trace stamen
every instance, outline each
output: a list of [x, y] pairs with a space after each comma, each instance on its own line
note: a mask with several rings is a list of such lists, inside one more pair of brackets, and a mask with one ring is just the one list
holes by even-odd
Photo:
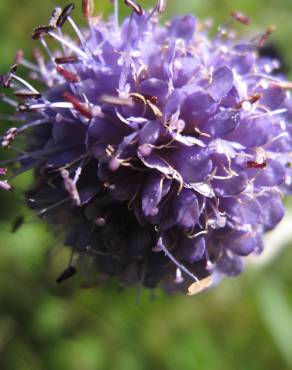
[[76, 274], [77, 272], [76, 268], [73, 266], [71, 265], [65, 269], [62, 273], [56, 280], [57, 283], [59, 284], [63, 283], [63, 282]]
[[94, 0], [82, 0], [82, 6], [83, 16], [86, 18], [91, 18], [93, 16], [94, 10]]
[[119, 23], [119, 6], [118, 1], [120, 0], [114, 0], [114, 19], [115, 29], [116, 33], [118, 31]]
[[61, 43], [61, 44], [66, 46], [82, 58], [84, 59], [88, 59], [88, 55], [84, 52], [78, 47], [73, 43], [61, 37], [53, 32], [49, 32], [49, 35]]
[[84, 116], [89, 119], [92, 119], [93, 116], [91, 110], [85, 104], [81, 102], [75, 97], [69, 93], [67, 92], [66, 91], [63, 95], [64, 99], [73, 105], [74, 108], [80, 113]]
[[249, 26], [251, 22], [249, 17], [238, 11], [232, 11], [231, 14], [232, 18], [239, 22], [240, 23], [244, 25]]
[[7, 180], [3, 180], [5, 181], [0, 181], [0, 189], [2, 189], [8, 191], [13, 191], [14, 189], [8, 182]]
[[71, 197], [66, 197], [68, 198], [63, 199], [60, 201], [54, 204], [53, 204], [50, 206], [41, 210], [42, 211], [39, 211], [37, 215], [40, 217], [47, 213], [48, 212], [61, 205], [67, 202], [70, 198]]
[[12, 127], [4, 134], [1, 140], [1, 147], [4, 148], [9, 148], [11, 144], [14, 140], [15, 139], [18, 132], [17, 128], [13, 127]]
[[72, 149], [76, 146], [70, 145], [62, 145], [51, 148], [36, 151], [32, 152], [26, 152], [22, 150], [21, 150], [14, 147], [11, 148], [22, 154], [20, 156], [8, 159], [0, 162], [0, 166], [6, 165], [12, 163], [21, 161], [28, 158], [32, 158], [39, 159], [47, 155], [51, 155], [55, 153], [61, 152], [64, 150]]
[[37, 94], [39, 94], [39, 92], [30, 84], [25, 80], [18, 76], [14, 74], [12, 74], [11, 77], [15, 80], [19, 82], [29, 89], [32, 93]]
[[69, 173], [67, 170], [63, 169], [61, 171], [61, 176], [62, 176], [64, 181], [64, 185], [71, 199], [76, 206], [80, 206], [81, 204], [81, 202], [79, 194], [75, 184], [73, 180], [69, 177]]
[[197, 282], [199, 282], [199, 279], [183, 265], [178, 262], [175, 258], [168, 250], [164, 244], [162, 240], [162, 236], [158, 239], [158, 243], [157, 243], [162, 250], [163, 250], [165, 254], [179, 269], [183, 271], [189, 276]]
[[166, 6], [166, 0], [157, 0], [157, 4], [156, 7], [157, 11], [161, 14], [161, 13], [165, 12]]
[[179, 267], [178, 269], [177, 267], [176, 272], [176, 276], [174, 282], [176, 284], [181, 284], [184, 280], [183, 276], [182, 278], [182, 273]]
[[78, 75], [63, 68], [57, 65], [56, 68], [57, 72], [65, 78], [68, 82], [75, 83], [80, 82], [80, 79]]
[[133, 105], [133, 101], [131, 98], [125, 99], [127, 98], [122, 98], [115, 96], [107, 95], [103, 95], [100, 97], [100, 101], [107, 104], [111, 104], [121, 106], [128, 106], [132, 107]]
[[[244, 108], [244, 104], [246, 103], [250, 103], [248, 104], [251, 105], [255, 103], [261, 99], [262, 98], [262, 94], [258, 93], [256, 93], [247, 97], [247, 98], [240, 102], [235, 105], [235, 109], [239, 109]], [[245, 110], [247, 110], [246, 108]]]
[[37, 40], [41, 39], [45, 36], [48, 35], [49, 31], [50, 31], [54, 28], [50, 26], [40, 26], [36, 28], [33, 31], [31, 36], [33, 40]]
[[58, 64], [71, 64], [78, 63], [81, 61], [75, 56], [68, 56], [66, 57], [61, 57], [55, 58], [55, 63]]
[[70, 15], [74, 9], [75, 7], [76, 6], [72, 3], [70, 3], [63, 9], [57, 21], [56, 22], [57, 27], [62, 28], [62, 27], [67, 20]]
[[132, 8], [136, 14], [140, 16], [144, 15], [144, 11], [142, 7], [137, 3], [133, 0], [124, 0], [124, 3], [128, 6]]
[[189, 286], [188, 289], [187, 295], [190, 296], [195, 295], [201, 292], [209, 287], [213, 284], [213, 280], [211, 275], [209, 275], [201, 280], [194, 283]]
[[10, 98], [3, 94], [0, 94], [0, 101], [2, 101], [11, 106], [15, 108], [19, 107], [18, 106], [18, 102]]
[[264, 34], [261, 35], [258, 43], [258, 46], [261, 48], [265, 45], [272, 33], [275, 32], [276, 28], [276, 26], [274, 25], [272, 25], [268, 27]]
[[33, 122], [26, 124], [18, 128], [18, 134], [24, 131], [28, 128], [37, 126], [48, 122], [48, 119], [40, 119], [38, 120], [37, 120]]
[[54, 29], [58, 27], [57, 24], [58, 21], [62, 13], [62, 8], [58, 7], [55, 7], [53, 11], [51, 17], [49, 21], [49, 27], [55, 28]]
[[21, 112], [28, 112], [40, 110], [45, 110], [51, 108], [51, 109], [55, 108], [70, 109], [74, 108], [74, 105], [72, 103], [66, 102], [57, 102], [51, 103], [50, 102], [46, 103], [32, 104], [31, 105], [27, 103], [18, 105], [18, 110]]
[[19, 215], [14, 221], [12, 224], [11, 228], [11, 232], [14, 233], [23, 225], [25, 219], [23, 215]]
[[73, 181], [74, 184], [76, 185], [80, 177], [82, 170], [82, 166], [79, 166], [76, 171], [75, 174]]
[[87, 44], [81, 32], [72, 18], [69, 15], [68, 20], [74, 30], [80, 41], [83, 48], [90, 54], [90, 52], [87, 46]]
[[11, 86], [11, 83], [14, 73], [16, 73], [18, 66], [19, 65], [15, 64], [11, 66], [9, 71], [6, 75], [0, 76], [0, 83], [3, 87], [8, 88], [12, 87]]
[[16, 53], [14, 61], [14, 64], [18, 65], [21, 64], [21, 63], [23, 59], [23, 52], [22, 50], [18, 50]]
[[7, 172], [7, 169], [5, 168], [0, 168], [0, 176], [5, 176]]
[[47, 53], [52, 62], [54, 61], [54, 59], [53, 55], [50, 50], [45, 40], [43, 39], [45, 38], [41, 38], [40, 41], [42, 45]]
[[255, 161], [247, 161], [247, 168], [263, 169], [266, 168], [267, 164], [266, 162], [260, 163], [259, 163]]
[[41, 94], [36, 92], [35, 93], [28, 90], [18, 90], [14, 92], [14, 94], [17, 98], [26, 99], [37, 99], [41, 98]]

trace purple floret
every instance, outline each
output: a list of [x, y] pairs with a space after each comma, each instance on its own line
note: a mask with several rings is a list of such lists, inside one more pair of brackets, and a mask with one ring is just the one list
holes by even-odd
[[[192, 15], [178, 16], [163, 26], [157, 20], [166, 5], [160, 0], [153, 10], [146, 12], [134, 1], [126, 1], [133, 13], [118, 26], [116, 1], [115, 16], [105, 21], [92, 16], [92, 2], [83, 1], [83, 11], [89, 22], [89, 29], [79, 31], [70, 15], [73, 8], [70, 4], [62, 11], [57, 7], [49, 26], [36, 28], [32, 38], [39, 39], [49, 55], [49, 61], [45, 62], [40, 52], [36, 52], [36, 65], [18, 56], [17, 64], [31, 68], [30, 77], [46, 85], [40, 92], [16, 75], [15, 65], [1, 80], [3, 86], [12, 88], [19, 102], [3, 95], [1, 99], [17, 107], [15, 119], [23, 121], [23, 125], [2, 135], [2, 147], [8, 147], [24, 130], [28, 149], [16, 159], [22, 172], [35, 168], [35, 186], [27, 194], [27, 203], [66, 237], [64, 243], [78, 255], [90, 258], [100, 277], [116, 276], [122, 285], [141, 285], [151, 288], [161, 285], [168, 290], [180, 289], [209, 277], [214, 281], [223, 275], [235, 276], [242, 271], [245, 256], [263, 251], [263, 234], [277, 225], [284, 215], [283, 196], [291, 194], [292, 109], [291, 84], [277, 73], [278, 61], [267, 57], [260, 58], [258, 52], [271, 30], [248, 42], [237, 42], [222, 28], [214, 38], [209, 38], [207, 27]], [[78, 42], [63, 35], [61, 26], [66, 22], [70, 23], [77, 34]], [[60, 49], [52, 52], [46, 42], [48, 36], [60, 42]], [[71, 264], [58, 280], [62, 281], [76, 272]], [[248, 18], [238, 12], [232, 17], [246, 25]], [[10, 190], [11, 184], [1, 179], [1, 188]]]

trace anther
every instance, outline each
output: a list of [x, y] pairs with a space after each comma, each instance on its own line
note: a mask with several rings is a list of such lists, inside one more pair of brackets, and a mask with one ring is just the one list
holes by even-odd
[[74, 266], [70, 266], [65, 270], [64, 270], [60, 276], [56, 279], [56, 282], [59, 284], [63, 282], [76, 274], [77, 271], [75, 267]]
[[62, 169], [61, 171], [61, 175], [64, 181], [64, 185], [70, 197], [76, 206], [80, 206], [81, 204], [81, 203], [78, 191], [74, 182], [69, 176], [69, 172], [65, 169]]
[[93, 116], [91, 111], [85, 104], [81, 102], [75, 97], [69, 93], [68, 92], [64, 92], [63, 96], [66, 101], [72, 104], [75, 109], [86, 118], [91, 119]]
[[13, 75], [17, 72], [18, 66], [18, 64], [13, 64], [10, 68], [9, 72], [6, 75], [0, 76], [0, 83], [3, 87], [8, 88], [10, 88], [12, 79], [13, 79]]
[[86, 18], [91, 18], [93, 16], [94, 10], [94, 0], [82, 0], [82, 8], [83, 16]]
[[56, 22], [57, 27], [59, 27], [61, 28], [67, 20], [70, 15], [74, 9], [75, 7], [76, 6], [72, 3], [70, 3], [63, 9], [61, 14]]
[[56, 68], [57, 72], [65, 78], [68, 82], [75, 83], [80, 81], [79, 77], [78, 75], [63, 68], [57, 65]]
[[231, 13], [231, 17], [240, 23], [244, 25], [249, 26], [251, 22], [249, 17], [238, 11], [232, 11]]
[[41, 39], [42, 38], [48, 34], [49, 32], [53, 30], [53, 27], [49, 26], [40, 26], [36, 28], [33, 31], [32, 35], [32, 39], [37, 40]]
[[53, 11], [49, 21], [49, 26], [55, 29], [56, 27], [57, 29], [57, 23], [62, 13], [62, 8], [58, 7], [55, 7]]
[[11, 228], [11, 232], [14, 233], [23, 225], [25, 219], [23, 215], [19, 215], [13, 222]]
[[81, 61], [77, 58], [79, 57], [73, 56], [69, 56], [67, 57], [59, 57], [55, 58], [55, 63], [58, 64], [71, 64], [78, 63]]
[[17, 98], [24, 99], [37, 99], [41, 98], [41, 94], [37, 92], [33, 92], [29, 90], [17, 90], [19, 91], [15, 91], [14, 94]]
[[264, 45], [265, 45], [272, 33], [275, 32], [276, 28], [276, 26], [274, 25], [272, 25], [268, 27], [264, 34], [260, 37], [258, 45], [261, 49]]
[[195, 295], [203, 291], [209, 287], [213, 284], [213, 280], [211, 275], [204, 278], [199, 281], [197, 281], [189, 286], [188, 289], [187, 295], [190, 296]]
[[256, 93], [247, 97], [247, 98], [235, 105], [235, 109], [239, 109], [244, 108], [244, 104], [247, 103], [251, 105], [255, 103], [261, 99], [262, 98], [262, 94], [258, 93]]
[[144, 15], [144, 11], [142, 7], [137, 3], [133, 0], [124, 0], [124, 3], [128, 6], [132, 8], [136, 14], [140, 16]]
[[259, 163], [255, 161], [247, 161], [247, 168], [263, 169], [266, 168], [267, 164], [266, 162]]

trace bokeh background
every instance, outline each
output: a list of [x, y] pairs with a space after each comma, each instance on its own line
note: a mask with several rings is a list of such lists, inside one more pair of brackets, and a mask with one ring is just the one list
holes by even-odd
[[[268, 236], [268, 251], [258, 263], [250, 262], [244, 275], [235, 279], [226, 280], [218, 287], [202, 294], [191, 298], [182, 295], [170, 297], [159, 291], [143, 292], [137, 305], [135, 290], [121, 291], [114, 282], [106, 286], [79, 289], [80, 279], [75, 278], [60, 286], [56, 285], [55, 278], [61, 272], [68, 254], [56, 237], [44, 224], [36, 219], [23, 206], [22, 193], [29, 185], [32, 175], [27, 174], [16, 179], [14, 183], [18, 190], [15, 194], [0, 192], [0, 370], [7, 370], [225, 370], [292, 369], [292, 269], [291, 216], [284, 220], [277, 234]], [[252, 26], [248, 29], [241, 26], [240, 31], [250, 36], [258, 33], [272, 23], [277, 25], [278, 29], [271, 41], [285, 61], [287, 72], [292, 78], [292, 29], [291, 24], [292, 0], [168, 0], [168, 15], [191, 11], [201, 18], [212, 17], [217, 25], [228, 19], [231, 10], [241, 10], [252, 17]], [[0, 73], [4, 73], [13, 59], [17, 49], [22, 48], [29, 58], [35, 45], [30, 36], [33, 27], [47, 22], [49, 14], [54, 6], [68, 4], [63, 0], [0, 0]], [[110, 0], [96, 0], [96, 10], [106, 15], [111, 11]], [[25, 224], [15, 233], [11, 233], [11, 225], [17, 217], [25, 215]], [[75, 19], [85, 24], [80, 15], [80, 1], [76, 0]], [[0, 116], [1, 131], [9, 124]], [[146, 7], [153, 4], [154, 0], [140, 1]], [[126, 14], [126, 9], [122, 7], [122, 16]], [[6, 108], [1, 106], [2, 115]]]

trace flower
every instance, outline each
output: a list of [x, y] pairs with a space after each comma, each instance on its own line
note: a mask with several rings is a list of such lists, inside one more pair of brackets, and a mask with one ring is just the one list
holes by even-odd
[[[40, 26], [34, 30], [32, 38], [40, 41], [50, 58], [47, 63], [39, 51], [35, 52], [36, 64], [29, 63], [19, 52], [9, 72], [1, 78], [2, 87], [11, 88], [17, 100], [2, 94], [2, 100], [16, 107], [15, 119], [23, 121], [20, 127], [11, 129], [2, 136], [2, 147], [7, 148], [24, 132], [27, 144], [26, 150], [11, 161], [20, 163], [20, 172], [35, 168], [35, 185], [27, 194], [28, 204], [59, 231], [75, 255], [88, 257], [102, 277], [116, 276], [122, 285], [142, 285], [151, 289], [160, 284], [170, 291], [190, 285], [189, 294], [198, 292], [215, 282], [223, 275], [235, 276], [242, 271], [244, 256], [262, 253], [264, 232], [274, 228], [284, 215], [283, 196], [291, 193], [292, 100], [290, 94], [292, 86], [277, 70], [279, 62], [273, 58], [261, 57], [258, 52], [274, 29], [270, 27], [262, 34], [249, 41], [235, 41], [228, 27], [231, 21], [212, 38], [208, 36], [208, 27], [191, 15], [177, 16], [164, 26], [158, 22], [159, 14], [164, 11], [165, 1], [159, 0], [154, 9], [147, 12], [133, 0], [125, 0], [132, 14], [119, 25], [117, 0], [114, 15], [106, 21], [94, 16], [93, 1], [83, 0], [83, 13], [89, 24], [88, 30], [80, 30], [71, 17], [74, 4], [55, 9], [47, 26]], [[30, 77], [46, 86], [39, 91], [16, 74], [19, 66], [29, 67]], [[78, 268], [73, 255], [68, 267], [56, 281], [61, 282], [74, 274]], [[238, 12], [232, 12], [232, 20], [248, 25], [250, 19]], [[62, 27], [68, 21], [79, 41], [63, 34]], [[46, 41], [49, 36], [60, 44], [58, 51], [51, 51]], [[6, 179], [0, 183], [2, 188], [12, 190]]]

